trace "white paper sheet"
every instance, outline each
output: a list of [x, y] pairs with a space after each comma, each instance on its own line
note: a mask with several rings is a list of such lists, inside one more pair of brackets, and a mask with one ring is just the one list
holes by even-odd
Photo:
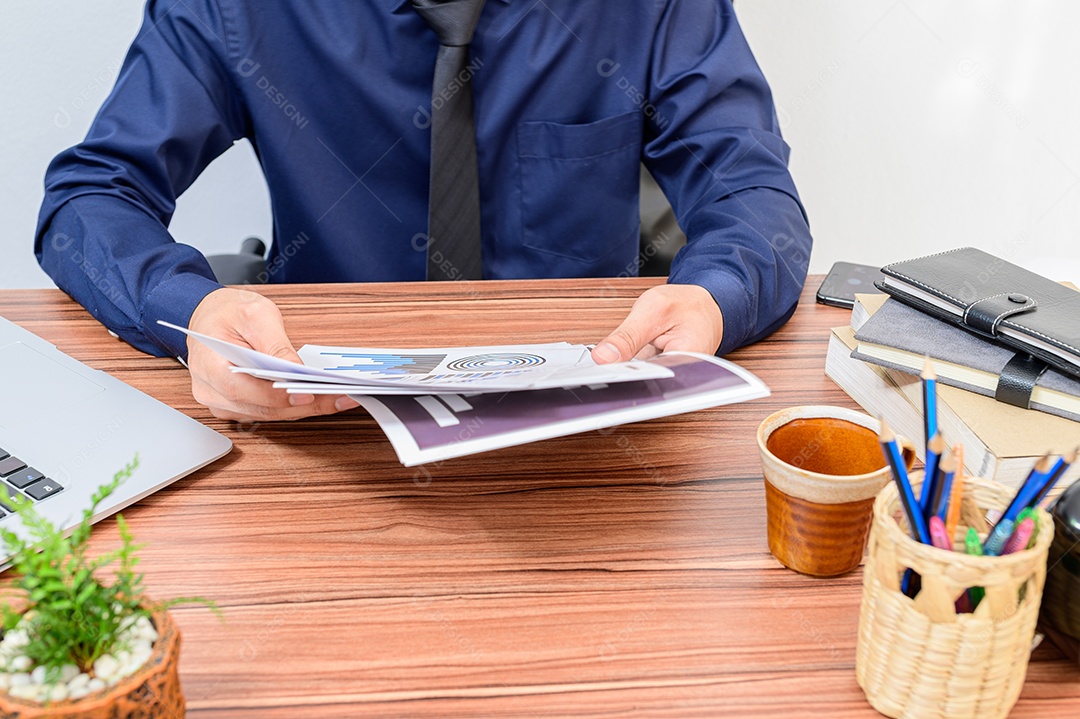
[[729, 361], [694, 353], [675, 352], [663, 354], [647, 361], [673, 370], [672, 377], [645, 382], [507, 393], [500, 398], [487, 394], [424, 396], [417, 397], [353, 395], [381, 426], [403, 465], [413, 466], [622, 424], [672, 415], [767, 396], [770, 390], [756, 376]]
[[[163, 325], [192, 336], [232, 363], [237, 370], [264, 379], [290, 383], [309, 382], [320, 384], [318, 393], [334, 393], [329, 385], [341, 384], [341, 393], [363, 394], [363, 387], [404, 389], [403, 394], [425, 394], [443, 390], [461, 392], [499, 392], [657, 379], [673, 376], [671, 370], [657, 364], [634, 360], [623, 363], [596, 366], [587, 347], [565, 343], [444, 348], [400, 349], [306, 345], [298, 351], [304, 365], [298, 364], [164, 322], [158, 322]], [[307, 389], [299, 385], [285, 388], [292, 393], [313, 393], [314, 387]]]

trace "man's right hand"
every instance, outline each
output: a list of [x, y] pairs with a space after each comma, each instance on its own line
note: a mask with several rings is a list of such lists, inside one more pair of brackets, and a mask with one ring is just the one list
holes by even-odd
[[[188, 349], [188, 365], [192, 380], [192, 392], [196, 401], [208, 407], [214, 416], [223, 419], [242, 421], [294, 420], [310, 416], [329, 414], [357, 407], [358, 403], [347, 396], [287, 394], [284, 390], [274, 389], [269, 381], [230, 371], [230, 363], [190, 336], [187, 341]], [[207, 295], [192, 313], [189, 329], [293, 362], [302, 363], [286, 333], [280, 311], [272, 301], [256, 293], [223, 287]]]

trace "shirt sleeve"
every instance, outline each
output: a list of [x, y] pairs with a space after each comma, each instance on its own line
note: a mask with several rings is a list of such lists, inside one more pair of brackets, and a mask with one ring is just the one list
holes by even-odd
[[793, 313], [804, 284], [812, 241], [806, 217], [787, 166], [788, 148], [781, 137], [771, 93], [739, 27], [729, 0], [710, 2], [669, 1], [658, 25], [650, 71], [650, 99], [653, 105], [646, 126], [645, 163], [669, 199], [689, 242], [674, 258], [669, 283], [700, 285], [710, 291], [724, 315], [724, 332], [718, 355], [765, 337], [782, 325]]
[[87, 308], [93, 316], [138, 349], [160, 356], [186, 357], [186, 341], [180, 333], [156, 325], [158, 318], [186, 326], [195, 307], [210, 292], [220, 287], [203, 255], [194, 248], [175, 242], [167, 230], [178, 195], [185, 191], [204, 168], [246, 132], [246, 119], [233, 88], [225, 44], [226, 30], [213, 0], [187, 0], [178, 3], [149, 1], [141, 31], [130, 48], [115, 85], [82, 143], [62, 152], [49, 166], [35, 241], [37, 260], [59, 287]]

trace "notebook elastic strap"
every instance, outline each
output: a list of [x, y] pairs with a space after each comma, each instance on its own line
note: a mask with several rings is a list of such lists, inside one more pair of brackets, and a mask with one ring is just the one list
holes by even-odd
[[1047, 369], [1046, 363], [1026, 353], [1017, 353], [1002, 369], [995, 393], [995, 400], [1026, 409], [1030, 408], [1031, 395], [1038, 379]]
[[989, 336], [997, 336], [998, 328], [1002, 321], [1015, 315], [1031, 312], [1037, 309], [1038, 305], [1037, 301], [1030, 297], [1021, 293], [1002, 293], [977, 300], [966, 307], [962, 317], [963, 324], [970, 328]]

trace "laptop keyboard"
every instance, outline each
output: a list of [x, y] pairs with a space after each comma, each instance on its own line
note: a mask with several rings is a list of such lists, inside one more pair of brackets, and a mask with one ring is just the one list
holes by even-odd
[[0, 491], [0, 518], [15, 510], [8, 499], [12, 497], [28, 496], [34, 501], [43, 500], [61, 491], [63, 487], [19, 458], [0, 448], [0, 482], [4, 491]]

